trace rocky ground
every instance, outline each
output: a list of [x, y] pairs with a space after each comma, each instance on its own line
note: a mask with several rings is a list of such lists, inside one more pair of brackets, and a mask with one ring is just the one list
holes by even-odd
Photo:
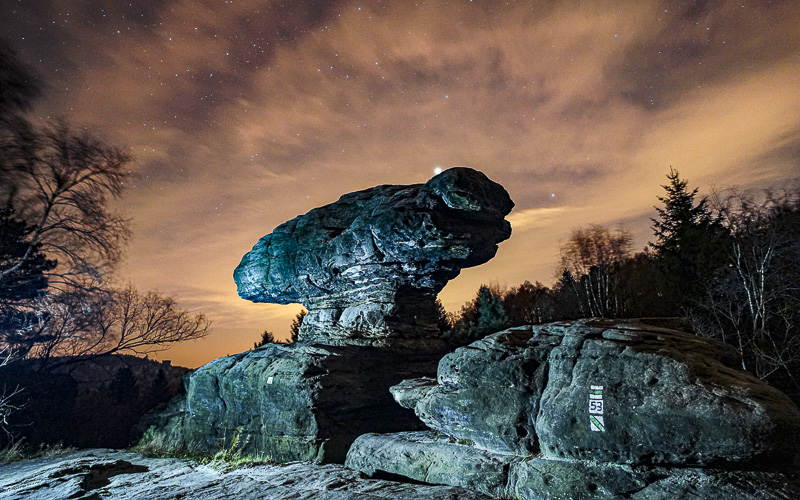
[[308, 462], [300, 462], [283, 465], [265, 465], [240, 469], [225, 473], [187, 460], [150, 458], [134, 453], [105, 449], [91, 449], [60, 456], [25, 461], [0, 466], [0, 499], [52, 500], [75, 499], [179, 499], [183, 500], [198, 499], [328, 499], [332, 500], [361, 499], [376, 499], [476, 500], [492, 498], [457, 487], [421, 485], [366, 478], [363, 474], [339, 465], [321, 465]]

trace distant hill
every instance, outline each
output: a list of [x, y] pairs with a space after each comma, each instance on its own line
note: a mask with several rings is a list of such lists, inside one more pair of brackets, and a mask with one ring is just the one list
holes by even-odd
[[[84, 361], [78, 360], [54, 370], [54, 373], [69, 375], [76, 381], [80, 392], [87, 392], [95, 389], [99, 386], [108, 385], [114, 378], [118, 370], [126, 366], [132, 370], [140, 387], [149, 387], [157, 375], [159, 369], [163, 369], [173, 393], [180, 391], [181, 377], [192, 370], [184, 367], [173, 365], [168, 361], [161, 361], [129, 355], [113, 355]], [[56, 361], [64, 358], [55, 358]]]
[[[51, 372], [36, 371], [37, 360], [26, 360], [15, 362], [0, 369], [0, 390], [5, 387], [22, 389], [13, 402], [21, 408], [9, 415], [7, 427], [12, 436], [0, 431], [0, 449], [14, 438], [34, 448], [45, 443], [52, 444], [60, 442], [66, 445], [81, 447], [106, 447], [121, 448], [130, 444], [131, 430], [144, 413], [174, 397], [183, 388], [181, 379], [190, 369], [155, 360], [126, 355], [116, 355], [92, 359], [74, 359]], [[54, 358], [53, 363], [62, 362], [65, 358]], [[162, 370], [164, 375], [159, 381], [159, 374]]]

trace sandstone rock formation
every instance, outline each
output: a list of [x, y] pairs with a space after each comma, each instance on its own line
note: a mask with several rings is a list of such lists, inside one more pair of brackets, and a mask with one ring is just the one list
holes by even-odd
[[504, 218], [514, 205], [504, 188], [476, 170], [458, 167], [444, 171], [422, 185], [386, 185], [344, 195], [336, 202], [310, 211], [277, 227], [272, 233], [264, 236], [242, 260], [234, 274], [240, 296], [253, 301], [283, 304], [301, 302], [309, 310], [299, 335], [302, 340], [366, 339], [431, 337], [437, 334], [434, 301], [437, 293], [464, 268], [483, 264], [495, 255], [498, 243], [510, 237], [510, 225]]
[[456, 487], [404, 484], [382, 480], [367, 479], [361, 474], [338, 465], [320, 465], [309, 463], [295, 463], [284, 466], [263, 465], [224, 472], [186, 460], [147, 458], [135, 453], [98, 449], [90, 449], [62, 456], [37, 459], [0, 466], [0, 498], [7, 500], [27, 499], [56, 500], [72, 498], [94, 499], [221, 500], [281, 500], [285, 499], [360, 500], [489, 500], [488, 496]]
[[[399, 403], [414, 410], [426, 425], [453, 441], [449, 443], [427, 434], [364, 435], [351, 447], [346, 464], [368, 472], [379, 471], [469, 487], [495, 495], [503, 484], [506, 492], [524, 498], [540, 498], [532, 491], [546, 491], [554, 497], [570, 497], [573, 493], [561, 491], [564, 481], [596, 486], [597, 496], [630, 494], [658, 482], [680, 491], [689, 487], [681, 482], [689, 469], [706, 478], [711, 492], [722, 469], [747, 471], [750, 486], [737, 490], [742, 497], [771, 481], [763, 470], [779, 468], [793, 470], [800, 433], [800, 410], [784, 394], [737, 369], [737, 352], [728, 346], [692, 335], [635, 321], [585, 320], [516, 328], [496, 333], [445, 356], [439, 364], [437, 379], [408, 380], [391, 389]], [[436, 439], [435, 446], [427, 446], [425, 474], [400, 458], [420, 453], [421, 441]], [[476, 464], [492, 472], [476, 486], [462, 470]], [[558, 468], [570, 471], [568, 480], [552, 479]], [[449, 475], [462, 479], [446, 480]]]
[[388, 389], [404, 379], [436, 374], [437, 361], [451, 348], [438, 337], [435, 294], [463, 268], [483, 263], [495, 255], [497, 244], [510, 236], [510, 226], [503, 218], [514, 206], [504, 189], [476, 170], [453, 167], [424, 184], [407, 186], [382, 186], [342, 196], [340, 200], [285, 223], [260, 240], [244, 258], [234, 274], [241, 296], [255, 301], [280, 303], [303, 302], [308, 309], [297, 344], [270, 344], [246, 353], [220, 358], [196, 370], [185, 378], [186, 396], [143, 425], [154, 425], [158, 438], [170, 448], [199, 450], [212, 454], [236, 438], [240, 450], [247, 455], [265, 455], [276, 461], [311, 460], [343, 463], [350, 443], [362, 433], [425, 429], [413, 411], [397, 407]]
[[412, 411], [397, 407], [387, 389], [403, 377], [433, 372], [441, 352], [396, 348], [390, 349], [367, 346], [329, 346], [299, 343], [270, 344], [254, 350], [212, 361], [187, 376], [187, 392], [183, 399], [174, 400], [171, 407], [144, 424], [145, 428], [153, 424], [170, 448], [200, 450], [212, 454], [224, 446], [229, 446], [236, 435], [237, 450], [248, 456], [266, 456], [275, 461], [313, 460], [342, 463], [353, 439], [366, 432], [386, 432], [424, 428]]

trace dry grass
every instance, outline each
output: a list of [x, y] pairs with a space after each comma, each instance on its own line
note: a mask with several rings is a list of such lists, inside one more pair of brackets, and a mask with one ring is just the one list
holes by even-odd
[[0, 464], [4, 464], [14, 462], [38, 458], [59, 456], [75, 452], [78, 449], [71, 447], [66, 447], [61, 444], [49, 445], [43, 445], [36, 449], [32, 450], [24, 445], [20, 442], [14, 442], [0, 450]]

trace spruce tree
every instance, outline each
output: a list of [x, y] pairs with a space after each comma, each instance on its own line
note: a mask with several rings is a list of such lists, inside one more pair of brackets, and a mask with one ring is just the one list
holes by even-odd
[[438, 297], [435, 301], [436, 314], [437, 318], [437, 326], [440, 334], [444, 334], [452, 329], [453, 326], [449, 317], [440, 299]]
[[666, 253], [676, 253], [682, 248], [693, 245], [695, 235], [695, 229], [710, 225], [711, 221], [711, 215], [707, 203], [707, 198], [702, 198], [695, 206], [695, 198], [698, 192], [698, 187], [691, 191], [687, 191], [688, 181], [680, 178], [679, 172], [671, 167], [670, 172], [667, 176], [670, 182], [666, 185], [662, 185], [666, 192], [666, 196], [659, 196], [658, 200], [664, 204], [664, 208], [655, 207], [661, 220], [652, 219], [656, 242], [651, 244], [654, 249], [661, 254]]
[[297, 314], [290, 327], [290, 341], [295, 343], [298, 339], [300, 330], [304, 319], [308, 312], [304, 309]]
[[667, 176], [669, 183], [663, 186], [667, 195], [657, 198], [664, 204], [664, 208], [655, 207], [658, 213], [659, 219], [652, 219], [656, 242], [649, 245], [655, 250], [657, 260], [666, 277], [669, 296], [673, 314], [679, 313], [704, 296], [706, 283], [714, 276], [724, 260], [722, 241], [724, 235], [721, 227], [713, 221], [706, 197], [695, 202], [699, 189], [687, 190], [688, 181], [680, 178], [678, 171], [670, 167], [670, 172]]
[[262, 335], [260, 340], [254, 344], [254, 349], [265, 345], [271, 343], [276, 343], [276, 340], [271, 331], [265, 330]]
[[131, 368], [127, 366], [124, 366], [115, 372], [115, 376], [109, 386], [109, 390], [112, 397], [117, 403], [129, 402], [136, 399], [139, 393], [138, 384], [136, 376]]
[[161, 403], [169, 400], [171, 396], [171, 391], [169, 381], [166, 376], [164, 369], [160, 367], [150, 387], [148, 398], [149, 398], [148, 405], [149, 407], [153, 407]]
[[484, 286], [480, 288], [476, 305], [478, 316], [477, 326], [478, 334], [481, 337], [507, 328], [509, 324], [504, 305], [502, 296], [493, 292], [490, 287]]

